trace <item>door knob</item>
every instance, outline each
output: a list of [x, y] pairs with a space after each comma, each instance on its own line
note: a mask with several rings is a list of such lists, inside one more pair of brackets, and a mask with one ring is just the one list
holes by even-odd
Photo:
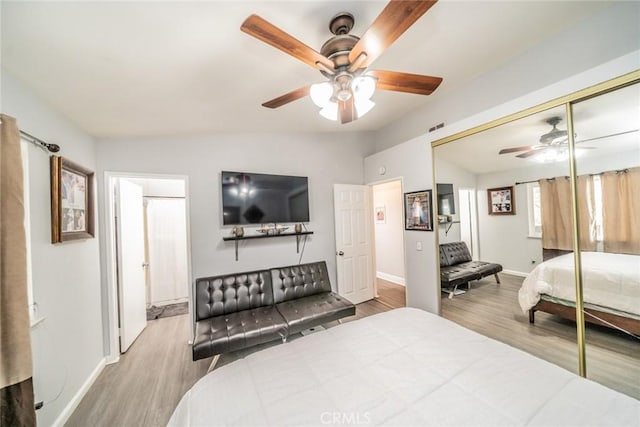
[[339, 251], [337, 254], [340, 256], [344, 256], [344, 252], [343, 251]]
[[147, 262], [143, 262], [142, 264], [142, 268], [145, 268], [149, 266], [149, 263]]

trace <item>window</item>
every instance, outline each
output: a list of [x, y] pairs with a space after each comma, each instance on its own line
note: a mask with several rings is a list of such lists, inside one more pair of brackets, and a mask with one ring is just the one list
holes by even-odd
[[[528, 209], [529, 237], [538, 238], [542, 238], [540, 198], [540, 188], [537, 182], [527, 183], [528, 205]], [[603, 241], [603, 227], [602, 194], [602, 187], [600, 175], [593, 175], [594, 204], [592, 214], [596, 235], [596, 242], [598, 242], [598, 250], [602, 250], [600, 247]]]
[[529, 231], [528, 236], [534, 238], [542, 238], [542, 224], [540, 202], [540, 188], [537, 182], [527, 183], [528, 212]]

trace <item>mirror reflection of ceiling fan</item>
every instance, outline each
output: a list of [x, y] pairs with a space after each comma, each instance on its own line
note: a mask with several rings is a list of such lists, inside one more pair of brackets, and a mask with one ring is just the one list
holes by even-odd
[[[539, 144], [501, 149], [498, 154], [506, 154], [520, 152], [524, 152], [515, 157], [522, 158], [528, 158], [535, 156], [543, 161], [559, 161], [568, 158], [568, 132], [557, 128], [557, 126], [563, 119], [559, 117], [551, 117], [545, 121], [553, 128], [549, 132], [540, 136]], [[586, 139], [574, 141], [576, 144], [622, 135], [638, 131], [637, 128], [632, 130]], [[597, 147], [588, 147], [580, 146], [579, 149], [593, 149]], [[573, 138], [578, 138], [576, 133]]]
[[443, 78], [391, 71], [375, 70], [367, 70], [367, 67], [438, 1], [401, 1], [391, 0], [361, 38], [349, 33], [354, 26], [354, 17], [345, 11], [337, 15], [330, 22], [329, 29], [334, 35], [324, 44], [318, 52], [257, 15], [250, 15], [241, 26], [242, 31], [274, 47], [319, 70], [327, 80], [323, 82], [304, 86], [262, 104], [266, 108], [277, 108], [308, 95], [319, 108], [322, 116], [331, 120], [339, 120], [344, 124], [355, 120], [367, 113], [375, 104], [371, 99], [375, 89], [394, 91], [424, 95], [430, 95], [440, 84]]

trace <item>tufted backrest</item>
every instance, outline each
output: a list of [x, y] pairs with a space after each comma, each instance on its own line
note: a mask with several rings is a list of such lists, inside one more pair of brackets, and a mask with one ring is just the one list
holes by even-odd
[[273, 299], [271, 276], [268, 270], [240, 273], [196, 279], [196, 321], [228, 313], [272, 305]]
[[451, 243], [445, 243], [440, 245], [440, 267], [451, 266], [465, 262], [472, 261], [472, 257], [465, 242], [453, 242]]
[[274, 301], [278, 303], [315, 294], [332, 291], [327, 269], [326, 262], [322, 261], [313, 263], [271, 269], [271, 276], [273, 285]]

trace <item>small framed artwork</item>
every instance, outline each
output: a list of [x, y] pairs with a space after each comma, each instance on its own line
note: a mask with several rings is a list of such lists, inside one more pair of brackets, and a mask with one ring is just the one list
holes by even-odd
[[433, 231], [432, 197], [432, 190], [426, 190], [422, 191], [414, 192], [404, 194], [405, 200], [405, 229], [408, 230], [429, 231]]
[[51, 222], [52, 243], [60, 243], [65, 241], [94, 238], [94, 211], [93, 188], [94, 172], [72, 162], [62, 157], [53, 155], [50, 160], [51, 172]]
[[386, 222], [386, 210], [385, 206], [379, 206], [375, 208], [375, 223], [378, 224], [385, 224]]
[[514, 186], [509, 187], [505, 187], [489, 189], [487, 190], [488, 196], [488, 215], [515, 215], [515, 201]]

